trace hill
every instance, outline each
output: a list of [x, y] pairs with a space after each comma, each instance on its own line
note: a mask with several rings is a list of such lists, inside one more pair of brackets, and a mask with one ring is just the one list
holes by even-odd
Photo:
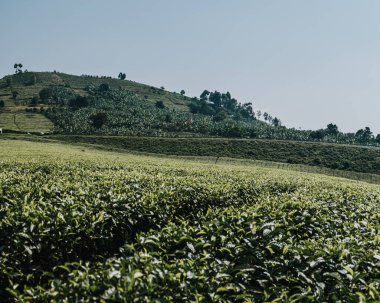
[[380, 135], [374, 136], [369, 127], [359, 130], [355, 133], [341, 133], [335, 124], [331, 123], [326, 128], [313, 131], [290, 128], [281, 125], [281, 120], [267, 113], [255, 112], [251, 103], [240, 103], [228, 93], [203, 91], [199, 98], [191, 98], [184, 96], [184, 90], [179, 93], [172, 93], [165, 90], [127, 80], [115, 79], [103, 76], [99, 77], [85, 75], [77, 76], [54, 72], [25, 72], [10, 76], [7, 76], [0, 80], [0, 105], [5, 103], [0, 119], [0, 126], [8, 131], [45, 132], [50, 129], [57, 133], [72, 134], [129, 135], [145, 136], [185, 137], [218, 137], [251, 138], [306, 141], [378, 146], [380, 142]]
[[86, 95], [87, 93], [85, 89], [90, 85], [98, 86], [102, 84], [107, 84], [112, 88], [121, 88], [127, 90], [140, 96], [147, 101], [153, 104], [157, 101], [161, 101], [170, 108], [174, 108], [177, 110], [188, 111], [187, 105], [191, 99], [178, 93], [170, 92], [163, 89], [143, 84], [128, 80], [123, 80], [102, 76], [89, 76], [85, 75], [79, 76], [56, 72], [24, 72], [24, 73], [7, 76], [0, 80], [0, 98], [12, 105], [12, 91], [19, 92], [15, 103], [20, 104], [27, 105], [34, 96], [38, 96], [41, 89], [53, 86], [63, 86], [71, 89], [80, 95]]
[[160, 101], [168, 107], [180, 111], [188, 111], [189, 98], [176, 93], [172, 93], [159, 88], [142, 84], [127, 80], [114, 79], [107, 77], [85, 76], [78, 76], [55, 72], [25, 72], [20, 74], [10, 75], [0, 79], [0, 100], [4, 101], [5, 105], [3, 109], [0, 108], [0, 127], [9, 131], [32, 132], [47, 132], [55, 127], [53, 124], [39, 109], [51, 106], [39, 99], [37, 106], [30, 107], [32, 102], [33, 97], [39, 97], [39, 93], [43, 88], [62, 87], [69, 89], [75, 94], [84, 96], [87, 95], [86, 88], [90, 85], [98, 86], [102, 84], [106, 84], [113, 88], [121, 88], [129, 91], [141, 97], [145, 101], [154, 105], [156, 101]]

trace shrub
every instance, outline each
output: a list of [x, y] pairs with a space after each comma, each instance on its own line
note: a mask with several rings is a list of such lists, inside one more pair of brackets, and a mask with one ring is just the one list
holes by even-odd
[[41, 91], [40, 89], [39, 96], [42, 101], [47, 101], [52, 96], [51, 91], [49, 88], [43, 88]]
[[75, 98], [70, 100], [69, 102], [69, 106], [73, 108], [80, 108], [87, 107], [89, 105], [89, 101], [87, 97], [83, 96], [78, 96]]
[[227, 117], [227, 115], [225, 111], [220, 111], [213, 117], [213, 121], [215, 122], [219, 122], [225, 120]]
[[103, 112], [102, 112], [95, 114], [91, 116], [90, 117], [91, 122], [92, 120], [92, 124], [95, 128], [99, 129], [100, 128], [107, 122], [108, 118], [107, 114]]
[[102, 92], [108, 92], [110, 91], [110, 87], [109, 84], [105, 83], [101, 84], [99, 87], [99, 91]]
[[35, 96], [31, 99], [30, 104], [30, 105], [35, 106], [39, 105], [38, 104], [39, 98], [36, 96]]
[[165, 107], [165, 106], [163, 102], [164, 101], [156, 101], [156, 102], [155, 106], [160, 109], [166, 108]]

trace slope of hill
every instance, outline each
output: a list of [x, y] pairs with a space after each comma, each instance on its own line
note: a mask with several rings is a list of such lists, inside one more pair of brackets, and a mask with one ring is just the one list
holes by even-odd
[[[0, 80], [0, 98], [4, 103], [4, 107], [0, 109], [0, 128], [7, 130], [9, 132], [47, 132], [53, 128], [53, 124], [46, 116], [36, 112], [26, 112], [25, 109], [26, 108], [25, 103], [30, 101], [31, 98], [29, 94], [33, 94], [36, 90], [38, 96], [38, 87], [34, 87], [34, 89], [30, 89], [30, 86], [28, 86], [21, 84], [21, 80], [25, 78], [23, 74], [23, 77], [17, 76], [17, 81], [15, 80], [15, 86], [11, 86], [12, 82], [9, 78], [6, 77]], [[12, 93], [17, 91], [19, 94], [15, 101], [12, 97]]]
[[33, 132], [46, 132], [53, 129], [54, 127], [50, 120], [44, 115], [39, 112], [40, 106], [47, 106], [42, 104], [26, 113], [26, 110], [33, 97], [38, 97], [41, 90], [45, 88], [59, 86], [69, 88], [78, 95], [87, 95], [85, 88], [90, 85], [98, 86], [101, 84], [106, 84], [113, 88], [121, 88], [130, 91], [149, 103], [154, 104], [158, 101], [162, 101], [166, 107], [180, 111], [188, 111], [189, 98], [176, 93], [172, 93], [159, 88], [142, 84], [127, 80], [122, 80], [104, 77], [78, 76], [55, 72], [26, 72], [21, 74], [10, 75], [0, 79], [0, 100], [4, 100], [5, 106], [2, 110], [0, 107], [0, 127], [10, 131]]
[[177, 93], [168, 92], [162, 89], [132, 81], [103, 77], [78, 76], [55, 72], [28, 72], [20, 74], [7, 76], [0, 80], [0, 99], [7, 101], [12, 101], [12, 91], [18, 92], [16, 103], [24, 104], [30, 101], [34, 96], [38, 96], [40, 90], [46, 87], [58, 85], [69, 87], [79, 94], [86, 95], [85, 88], [92, 84], [98, 86], [105, 83], [112, 88], [122, 88], [132, 92], [140, 96], [153, 104], [157, 101], [163, 101], [166, 106], [180, 110], [188, 111], [187, 105], [190, 99]]

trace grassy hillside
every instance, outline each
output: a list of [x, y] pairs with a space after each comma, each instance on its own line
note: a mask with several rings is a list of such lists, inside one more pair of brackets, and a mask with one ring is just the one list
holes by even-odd
[[216, 164], [212, 161], [199, 161], [136, 155], [113, 151], [102, 151], [87, 147], [57, 143], [33, 142], [22, 140], [3, 140], [0, 145], [0, 200], [0, 243], [0, 295], [2, 302], [252, 302], [373, 302], [380, 300], [379, 287], [380, 264], [379, 235], [379, 186], [316, 175], [258, 167], [251, 164]]
[[[72, 89], [76, 94], [83, 95], [87, 95], [85, 88], [91, 84], [97, 86], [106, 83], [112, 88], [122, 88], [136, 94], [143, 100], [154, 105], [158, 101], [162, 101], [167, 107], [179, 111], [188, 111], [188, 98], [176, 93], [172, 93], [161, 89], [127, 80], [78, 76], [61, 73], [39, 72], [28, 72], [20, 74], [7, 76], [0, 80], [0, 100], [5, 101], [5, 107], [0, 110], [0, 128], [12, 131], [29, 132], [48, 132], [54, 128], [53, 123], [40, 112], [40, 106], [49, 107], [43, 104], [36, 106], [34, 111], [26, 112], [32, 98], [39, 95], [39, 92], [44, 88], [55, 86], [60, 86]], [[12, 98], [13, 92], [17, 92], [16, 99]]]
[[[14, 102], [12, 98], [12, 89], [7, 82], [6, 78], [0, 79], [0, 100], [3, 100], [5, 104], [5, 108], [0, 108], [0, 128], [11, 131], [20, 132], [47, 132], [53, 128], [53, 123], [42, 114], [35, 112], [25, 112], [26, 105], [23, 105], [24, 101], [30, 100], [28, 87], [15, 82], [14, 90], [15, 89], [21, 93], [18, 97], [19, 101]], [[17, 76], [19, 79], [21, 82], [21, 77]]]
[[20, 92], [15, 103], [23, 104], [30, 101], [33, 96], [38, 96], [39, 91], [43, 88], [57, 85], [69, 87], [79, 94], [86, 95], [85, 88], [92, 83], [96, 86], [106, 83], [112, 88], [122, 88], [132, 92], [138, 95], [147, 101], [153, 104], [157, 101], [162, 101], [167, 107], [179, 110], [188, 111], [187, 105], [190, 99], [177, 93], [170, 92], [154, 87], [132, 81], [106, 78], [101, 78], [71, 75], [62, 73], [38, 72], [29, 72], [20, 74], [8, 76], [0, 80], [0, 98], [8, 102], [12, 102], [12, 91]]

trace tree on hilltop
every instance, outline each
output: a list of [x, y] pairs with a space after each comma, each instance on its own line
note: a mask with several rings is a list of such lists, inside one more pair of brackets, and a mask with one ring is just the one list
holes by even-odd
[[326, 132], [327, 134], [334, 135], [336, 136], [339, 132], [338, 127], [336, 124], [334, 124], [331, 123], [327, 125]]
[[376, 139], [375, 137], [375, 142], [379, 144], [380, 144], [380, 134], [377, 134]]
[[200, 96], [200, 100], [203, 101], [209, 100], [208, 99], [208, 95], [209, 97], [210, 93], [208, 90], [204, 90]]
[[126, 74], [121, 72], [120, 72], [118, 76], [119, 79], [124, 80], [126, 79]]
[[276, 127], [281, 126], [281, 120], [276, 117], [274, 119], [273, 117], [272, 124], [275, 128]]
[[370, 141], [373, 137], [373, 134], [369, 127], [365, 127], [365, 129], [359, 129], [356, 133], [355, 135], [357, 139], [360, 143], [366, 143]]
[[17, 63], [14, 64], [15, 74], [21, 74], [23, 72], [21, 68], [24, 66], [20, 63], [17, 64]]

